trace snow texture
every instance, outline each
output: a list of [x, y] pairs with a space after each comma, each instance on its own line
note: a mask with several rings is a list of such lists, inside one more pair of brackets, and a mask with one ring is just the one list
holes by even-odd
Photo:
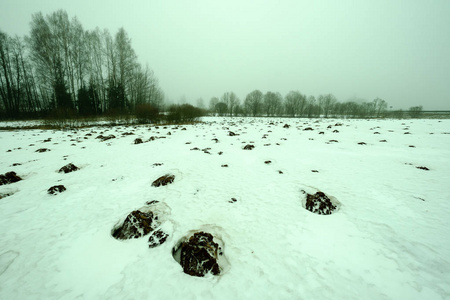
[[[373, 299], [450, 299], [450, 159], [450, 120], [329, 120], [245, 118], [204, 118], [205, 123], [182, 126], [103, 126], [64, 131], [42, 130], [0, 130], [0, 174], [14, 172], [23, 179], [0, 187], [0, 216], [0, 299]], [[220, 274], [195, 277], [187, 275], [172, 254], [172, 250], [188, 237], [199, 231], [211, 233], [224, 255], [219, 255]], [[131, 212], [148, 206], [158, 218], [156, 231], [168, 233], [164, 243], [151, 248], [148, 241], [152, 234], [136, 239], [117, 240], [110, 233]], [[305, 209], [306, 197], [321, 192], [340, 205], [329, 215], [319, 215]], [[151, 183], [163, 174], [176, 176], [172, 184], [155, 188]], [[48, 187], [63, 184], [68, 190], [56, 196], [47, 194]], [[64, 174], [57, 171], [69, 162], [79, 166], [79, 171]], [[242, 150], [247, 145], [255, 145], [251, 151]], [[137, 137], [146, 142], [135, 145]], [[40, 153], [35, 151], [43, 148], [51, 150]], [[205, 151], [191, 151], [194, 147]]]

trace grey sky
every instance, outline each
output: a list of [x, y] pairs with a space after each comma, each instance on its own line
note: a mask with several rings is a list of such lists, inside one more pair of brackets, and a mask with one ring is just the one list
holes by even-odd
[[225, 91], [233, 91], [243, 100], [248, 93], [255, 89], [278, 92], [284, 95], [292, 89], [310, 95], [332, 93], [342, 102], [354, 97], [372, 100], [379, 96], [395, 108], [407, 108], [416, 105], [423, 105], [425, 109], [450, 109], [450, 0], [406, 1], [387, 0], [369, 1], [357, 0], [315, 1], [286, 0], [252, 1], [233, 0], [221, 1], [196, 0], [186, 1], [162, 0], [107, 1], [27, 0], [0, 0], [0, 29], [11, 35], [17, 34], [21, 36], [28, 34], [32, 14], [40, 11], [45, 15], [60, 9], [66, 10], [70, 18], [77, 16], [85, 30], [108, 28], [114, 34], [122, 25], [132, 40], [132, 44], [142, 64], [148, 64], [155, 72], [166, 95], [175, 102], [183, 95], [193, 103], [201, 96], [207, 104], [212, 96], [220, 97]]

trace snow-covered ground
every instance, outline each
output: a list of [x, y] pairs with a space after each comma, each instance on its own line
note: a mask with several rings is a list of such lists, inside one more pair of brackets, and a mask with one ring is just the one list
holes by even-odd
[[[205, 124], [161, 127], [149, 126], [87, 128], [74, 131], [24, 130], [0, 131], [0, 175], [13, 170], [24, 180], [0, 187], [0, 195], [13, 194], [0, 200], [0, 299], [358, 299], [450, 299], [450, 120], [327, 120], [248, 118], [204, 118]], [[172, 256], [172, 247], [195, 230], [205, 230], [223, 243], [224, 262], [220, 276], [192, 277], [186, 274]], [[130, 213], [153, 200], [158, 200], [162, 226], [171, 235], [160, 247], [148, 248], [148, 238], [119, 241], [110, 236], [112, 229]], [[303, 190], [313, 193], [319, 190], [341, 202], [339, 209], [330, 215], [315, 215], [303, 207], [305, 196]], [[163, 187], [152, 187], [151, 183], [161, 175], [175, 174], [175, 182]], [[68, 189], [61, 194], [50, 195], [46, 192], [51, 186], [63, 184]], [[70, 162], [81, 169], [66, 175], [57, 171]], [[151, 136], [164, 137], [134, 145], [136, 137], [147, 141]], [[99, 134], [117, 137], [103, 142], [96, 138]], [[254, 150], [242, 150], [246, 144], [254, 144]], [[47, 152], [34, 152], [41, 148], [49, 148]], [[229, 137], [229, 130], [238, 135]]]

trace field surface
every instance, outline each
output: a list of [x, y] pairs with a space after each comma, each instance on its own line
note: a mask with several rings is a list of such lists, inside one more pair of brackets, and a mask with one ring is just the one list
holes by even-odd
[[[66, 131], [40, 130], [0, 130], [0, 174], [14, 171], [23, 180], [0, 186], [0, 299], [429, 299], [450, 299], [450, 120], [359, 120], [247, 118], [209, 118], [196, 125], [165, 126], [105, 126]], [[172, 249], [197, 230], [209, 232], [222, 245], [221, 274], [217, 276], [193, 277], [186, 274], [172, 255]], [[131, 212], [154, 200], [160, 201], [154, 206], [163, 230], [169, 234], [167, 241], [156, 248], [148, 248], [148, 237], [116, 241], [111, 232]], [[313, 194], [322, 191], [340, 205], [329, 215], [318, 215], [305, 209], [306, 193]], [[151, 182], [165, 174], [175, 175], [174, 183], [155, 188]], [[70, 162], [80, 169], [66, 174], [57, 171]], [[66, 191], [52, 195], [47, 190], [54, 185], [64, 185]], [[253, 150], [244, 150], [245, 145], [254, 145]], [[134, 144], [139, 137], [144, 143]]]

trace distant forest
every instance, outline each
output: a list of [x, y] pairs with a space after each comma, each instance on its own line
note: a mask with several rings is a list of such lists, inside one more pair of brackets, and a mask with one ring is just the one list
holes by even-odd
[[169, 121], [190, 120], [206, 114], [225, 116], [263, 116], [318, 117], [377, 118], [386, 117], [400, 118], [405, 117], [419, 117], [422, 111], [422, 106], [411, 107], [407, 112], [388, 110], [388, 104], [385, 100], [377, 98], [370, 102], [349, 101], [341, 103], [331, 94], [324, 94], [317, 97], [304, 95], [298, 91], [291, 91], [284, 97], [278, 93], [269, 91], [264, 94], [258, 90], [249, 93], [242, 102], [233, 92], [226, 92], [220, 98], [214, 97], [210, 99], [208, 108], [200, 98], [196, 107], [189, 104], [164, 106], [164, 95], [152, 70], [147, 66], [143, 67], [137, 60], [137, 56], [131, 45], [131, 41], [124, 29], [120, 28], [114, 36], [106, 29], [85, 30], [76, 17], [70, 19], [63, 9], [46, 16], [39, 13], [32, 15], [30, 34], [24, 37], [11, 37], [0, 30], [0, 119], [63, 118], [106, 116], [132, 116], [145, 121], [158, 121], [164, 111]]
[[280, 93], [276, 93], [269, 91], [264, 94], [259, 90], [255, 90], [248, 94], [242, 104], [239, 98], [232, 92], [226, 92], [220, 98], [214, 97], [210, 100], [209, 107], [209, 111], [214, 114], [221, 116], [275, 116], [315, 118], [322, 117], [326, 118], [331, 117], [360, 118], [387, 118], [420, 117], [423, 110], [422, 106], [416, 106], [412, 107], [407, 111], [399, 110], [393, 111], [388, 109], [388, 104], [384, 99], [377, 98], [370, 102], [349, 101], [340, 103], [333, 94], [322, 94], [317, 97], [304, 95], [298, 91], [290, 91], [284, 98]]

